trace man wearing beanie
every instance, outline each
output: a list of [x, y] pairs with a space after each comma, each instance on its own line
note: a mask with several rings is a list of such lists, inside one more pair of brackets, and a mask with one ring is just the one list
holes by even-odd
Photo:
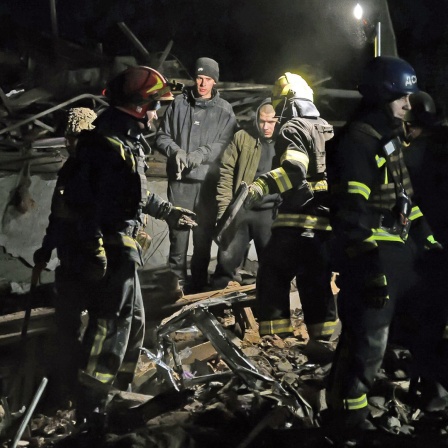
[[187, 256], [189, 241], [189, 232], [180, 232], [170, 227], [170, 240], [169, 263], [171, 270], [177, 275], [180, 285], [186, 293], [200, 292], [208, 283], [208, 269], [214, 228], [217, 214], [216, 187], [219, 175], [219, 161], [224, 150], [233, 136], [236, 126], [236, 120], [231, 105], [221, 97], [215, 86], [219, 79], [219, 65], [215, 60], [205, 57], [197, 59], [195, 66], [195, 84], [184, 89], [168, 107], [157, 132], [156, 143], [159, 150], [167, 156], [168, 198], [175, 205], [185, 207], [195, 211], [198, 225], [193, 231], [193, 253], [191, 261], [191, 281], [187, 285]]

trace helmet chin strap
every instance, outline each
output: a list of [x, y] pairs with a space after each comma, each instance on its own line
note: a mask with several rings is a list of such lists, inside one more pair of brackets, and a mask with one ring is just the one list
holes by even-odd
[[[276, 115], [277, 118], [278, 116], [278, 123], [280, 124], [282, 123], [284, 119], [284, 115], [286, 107], [287, 101], [287, 97], [283, 97], [283, 102], [282, 109], [279, 115]], [[278, 109], [278, 105], [276, 109], [277, 111]]]

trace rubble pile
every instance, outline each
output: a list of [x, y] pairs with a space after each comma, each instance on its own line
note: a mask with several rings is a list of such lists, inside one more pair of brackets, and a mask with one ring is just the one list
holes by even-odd
[[[247, 294], [232, 292], [220, 297], [203, 300], [186, 305], [163, 321], [157, 329], [157, 346], [143, 351], [132, 393], [111, 390], [109, 403], [97, 426], [77, 426], [74, 410], [59, 410], [51, 415], [37, 414], [31, 422], [31, 434], [23, 437], [32, 447], [156, 447], [160, 448], [237, 447], [273, 447], [294, 443], [306, 448], [334, 446], [325, 426], [326, 409], [325, 392], [326, 382], [337, 341], [324, 342], [309, 340], [301, 310], [293, 310], [296, 336], [283, 339], [275, 335], [260, 337], [256, 328], [246, 327], [242, 338], [237, 337], [234, 331], [242, 301], [246, 313], [250, 314]], [[407, 392], [409, 385], [407, 370], [409, 353], [399, 347], [391, 347], [385, 366], [369, 400], [372, 419], [379, 430], [372, 432], [371, 446], [397, 447], [443, 446], [448, 419], [443, 406], [423, 410], [418, 407], [419, 403], [410, 401]]]

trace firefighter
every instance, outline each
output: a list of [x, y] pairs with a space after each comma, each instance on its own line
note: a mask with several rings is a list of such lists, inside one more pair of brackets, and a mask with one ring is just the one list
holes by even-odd
[[[411, 365], [410, 376], [409, 400], [412, 405], [421, 409], [425, 412], [443, 409], [448, 403], [448, 375], [448, 350], [446, 325], [448, 321], [448, 305], [446, 299], [446, 280], [448, 273], [448, 260], [446, 251], [428, 252], [421, 248], [415, 252], [415, 267], [419, 277], [419, 284], [406, 299], [405, 303], [399, 303], [397, 308], [393, 335], [400, 344], [410, 348], [414, 361]], [[422, 208], [436, 238], [445, 246], [447, 242], [447, 215], [444, 207], [439, 207], [446, 195], [447, 188], [446, 175], [448, 128], [445, 121], [438, 116], [434, 100], [428, 93], [421, 91], [410, 96], [411, 109], [406, 115], [406, 138], [410, 145], [404, 149], [404, 156], [418, 203]]]
[[64, 199], [65, 186], [76, 168], [76, 144], [81, 131], [94, 129], [93, 122], [97, 116], [95, 112], [88, 108], [79, 107], [69, 109], [65, 131], [66, 146], [69, 157], [59, 171], [52, 198], [49, 222], [41, 247], [34, 254], [34, 263], [43, 270], [50, 259], [53, 249], [57, 248], [57, 255], [60, 261], [55, 273], [55, 288], [57, 296], [55, 303], [55, 315], [57, 330], [56, 352], [54, 358], [54, 378], [50, 377], [50, 387], [49, 400], [61, 405], [68, 405], [75, 400], [74, 394], [77, 377], [77, 371], [81, 358], [81, 344], [80, 340], [81, 316], [83, 309], [83, 298], [89, 296], [89, 289], [85, 283], [78, 281], [73, 261], [74, 249], [77, 245], [76, 230], [76, 216], [66, 205]]
[[[82, 387], [78, 395], [77, 409], [82, 417], [92, 415], [94, 409], [103, 409], [106, 403], [108, 387], [112, 385], [122, 390], [129, 390], [139, 356], [139, 347], [143, 344], [145, 320], [142, 297], [136, 267], [141, 264], [141, 248], [135, 240], [145, 214], [164, 220], [172, 227], [190, 229], [194, 224], [194, 213], [174, 206], [148, 190], [145, 172], [147, 168], [142, 143], [142, 133], [157, 116], [156, 110], [160, 107], [160, 102], [173, 100], [172, 86], [160, 73], [149, 67], [137, 66], [129, 68], [116, 76], [108, 83], [105, 93], [111, 104], [94, 122], [95, 129], [81, 132], [78, 137], [76, 152], [76, 167], [65, 182], [64, 203], [74, 217], [66, 259], [70, 262], [65, 266], [75, 287], [81, 283], [90, 291], [85, 304], [89, 318], [83, 341], [85, 357], [82, 367], [85, 373], [107, 386], [99, 392], [94, 388]], [[53, 246], [44, 244], [35, 257], [36, 261], [48, 261]], [[66, 244], [63, 239], [55, 245], [59, 251]], [[67, 263], [61, 253], [61, 268]], [[78, 306], [74, 297], [73, 306]]]
[[329, 339], [333, 333], [337, 323], [334, 297], [331, 288], [332, 271], [329, 258], [328, 244], [331, 229], [329, 220], [327, 180], [325, 170], [325, 142], [333, 137], [333, 127], [321, 118], [313, 102], [313, 91], [301, 76], [287, 72], [278, 79], [273, 88], [273, 104], [281, 126], [275, 145], [274, 169], [258, 177], [249, 187], [249, 192], [245, 204], [249, 209], [260, 203], [267, 194], [280, 193], [282, 201], [278, 209], [278, 214], [272, 226], [272, 235], [261, 257], [257, 277], [257, 293], [259, 328], [261, 335], [275, 334], [285, 336], [293, 334], [290, 313], [290, 290], [291, 282], [295, 276], [308, 331], [312, 339]]
[[372, 426], [368, 419], [367, 395], [374, 381], [382, 362], [388, 339], [389, 328], [397, 301], [413, 288], [418, 280], [412, 265], [413, 257], [408, 239], [410, 232], [416, 244], [429, 250], [440, 249], [440, 245], [434, 238], [419, 207], [413, 201], [413, 189], [403, 157], [403, 121], [410, 108], [409, 95], [418, 91], [416, 72], [406, 61], [395, 57], [381, 56], [375, 58], [366, 65], [358, 87], [362, 100], [358, 110], [340, 133], [328, 168], [331, 194], [331, 224], [335, 233], [339, 276], [338, 312], [342, 325], [342, 331], [331, 370], [327, 395], [332, 425], [343, 439], [357, 441], [364, 431]]

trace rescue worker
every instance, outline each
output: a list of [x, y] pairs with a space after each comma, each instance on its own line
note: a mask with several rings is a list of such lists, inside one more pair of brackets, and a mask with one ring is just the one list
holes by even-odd
[[[446, 300], [446, 280], [448, 273], [448, 259], [446, 251], [427, 251], [419, 247], [415, 252], [415, 267], [419, 277], [419, 283], [406, 298], [405, 302], [398, 304], [392, 336], [400, 344], [409, 348], [413, 354], [410, 372], [409, 400], [411, 404], [426, 412], [439, 411], [448, 405], [448, 347], [446, 327], [448, 320], [448, 304]], [[406, 127], [406, 140], [410, 143], [404, 150], [404, 159], [410, 175], [416, 199], [423, 210], [437, 240], [446, 245], [448, 220], [445, 208], [440, 206], [446, 196], [447, 190], [446, 174], [448, 149], [447, 145], [448, 129], [446, 122], [438, 117], [435, 102], [428, 93], [421, 91], [410, 96], [411, 110], [405, 115]]]
[[276, 334], [283, 336], [292, 335], [293, 331], [290, 315], [290, 290], [291, 282], [295, 276], [309, 336], [314, 339], [329, 339], [334, 332], [337, 322], [334, 296], [331, 287], [332, 270], [330, 264], [328, 248], [331, 228], [329, 221], [327, 181], [325, 170], [325, 142], [333, 137], [333, 127], [322, 118], [313, 102], [313, 91], [301, 76], [287, 72], [278, 79], [273, 88], [273, 104], [281, 126], [275, 145], [276, 156], [274, 164], [276, 168], [261, 175], [250, 185], [246, 206], [253, 209], [267, 194], [281, 193], [282, 201], [272, 228], [272, 236], [261, 258], [257, 275], [257, 291], [259, 330], [261, 335]]
[[416, 72], [406, 61], [395, 57], [379, 56], [369, 62], [363, 71], [358, 88], [362, 96], [362, 104], [340, 134], [328, 167], [331, 195], [331, 222], [336, 238], [336, 261], [339, 273], [338, 313], [342, 323], [342, 331], [333, 363], [327, 391], [327, 402], [330, 410], [331, 422], [342, 442], [358, 443], [364, 431], [373, 427], [368, 419], [367, 395], [381, 366], [388, 339], [389, 328], [397, 301], [415, 286], [417, 279], [412, 265], [413, 257], [407, 240], [410, 230], [418, 246], [425, 246], [428, 250], [441, 248], [435, 240], [418, 206], [414, 203], [412, 186], [403, 158], [403, 121], [410, 108], [409, 95], [418, 91]]
[[193, 252], [191, 260], [191, 281], [187, 286], [187, 255], [189, 243], [189, 232], [180, 232], [170, 226], [170, 240], [169, 263], [171, 269], [178, 277], [180, 286], [188, 293], [198, 292], [208, 285], [208, 270], [211, 254], [211, 248], [217, 213], [216, 194], [216, 186], [219, 174], [218, 167], [219, 160], [234, 134], [236, 121], [231, 105], [225, 100], [221, 98], [215, 86], [219, 79], [219, 65], [215, 60], [203, 57], [196, 61], [194, 85], [186, 88], [172, 103], [166, 111], [157, 133], [156, 144], [159, 150], [167, 156], [168, 192], [168, 200], [176, 205], [193, 210], [197, 215], [198, 226], [193, 230]]
[[57, 328], [56, 351], [54, 358], [53, 374], [50, 378], [49, 391], [49, 401], [62, 406], [69, 406], [76, 398], [77, 371], [81, 361], [81, 342], [80, 338], [81, 320], [81, 314], [85, 305], [84, 298], [88, 298], [90, 291], [88, 285], [78, 279], [77, 270], [81, 267], [76, 262], [76, 250], [78, 243], [77, 233], [76, 214], [69, 209], [64, 200], [64, 192], [66, 184], [76, 170], [76, 144], [81, 131], [94, 129], [93, 122], [97, 116], [95, 112], [88, 108], [81, 107], [70, 109], [67, 116], [67, 122], [65, 131], [66, 147], [69, 157], [59, 171], [52, 199], [48, 226], [41, 247], [34, 254], [34, 263], [44, 269], [50, 259], [52, 251], [57, 248], [57, 255], [60, 262], [55, 272], [55, 288], [57, 297], [55, 301], [55, 316]]
[[[95, 409], [103, 410], [106, 403], [108, 387], [112, 385], [122, 390], [130, 390], [139, 356], [139, 348], [143, 343], [145, 319], [137, 268], [141, 261], [141, 249], [135, 238], [140, 228], [144, 214], [164, 220], [172, 227], [191, 228], [195, 223], [192, 219], [195, 215], [188, 210], [175, 207], [147, 189], [145, 157], [141, 141], [143, 131], [157, 115], [156, 111], [160, 106], [160, 101], [173, 101], [172, 86], [157, 70], [143, 66], [130, 67], [116, 76], [108, 84], [105, 93], [111, 104], [95, 121], [95, 130], [81, 132], [76, 149], [76, 168], [66, 183], [64, 193], [64, 202], [76, 216], [73, 243], [70, 248], [72, 275], [76, 276], [75, 281], [85, 283], [89, 290], [86, 307], [90, 317], [83, 339], [86, 357], [83, 367], [85, 373], [107, 386], [99, 390], [84, 385], [78, 393], [78, 407], [80, 418], [92, 416]], [[40, 259], [48, 259], [52, 248], [44, 246]]]
[[[217, 189], [218, 213], [217, 220], [221, 218], [242, 183], [250, 184], [259, 176], [271, 170], [275, 152], [274, 146], [278, 122], [270, 97], [261, 103], [257, 110], [253, 128], [236, 132], [231, 142], [224, 152], [220, 164], [220, 174]], [[236, 270], [241, 266], [250, 243], [253, 239], [258, 258], [260, 257], [269, 240], [275, 211], [275, 207], [280, 198], [278, 194], [272, 194], [264, 197], [261, 203], [251, 210], [247, 210], [242, 216], [235, 234], [231, 242], [225, 249], [219, 248], [217, 258], [217, 266], [211, 282], [213, 289], [225, 288], [229, 282], [241, 280]]]
[[446, 144], [448, 136], [448, 123], [437, 115], [436, 105], [432, 97], [426, 92], [421, 91], [410, 96], [412, 110], [408, 112], [405, 118], [406, 126], [406, 140], [411, 144], [404, 149], [405, 162], [409, 170], [415, 192], [418, 197], [420, 206], [424, 209], [425, 215], [439, 241], [448, 241], [448, 216], [445, 208], [440, 208], [440, 199], [444, 197], [443, 193], [448, 189], [446, 170], [448, 159], [448, 152]]

